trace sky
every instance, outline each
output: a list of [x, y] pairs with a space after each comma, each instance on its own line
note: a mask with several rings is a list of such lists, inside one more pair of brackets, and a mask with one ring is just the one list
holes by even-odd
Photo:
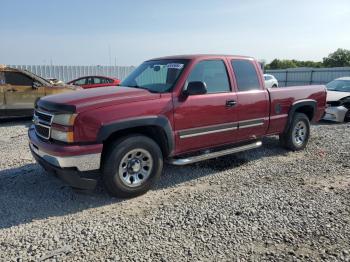
[[323, 57], [339, 48], [350, 49], [350, 0], [244, 0], [126, 0], [62, 0], [58, 1], [36, 0], [27, 1], [17, 0], [0, 0], [0, 64], [31, 64], [78, 65], [137, 65], [147, 59], [168, 55], [201, 53], [246, 55], [270, 62], [273, 58], [321, 61]]

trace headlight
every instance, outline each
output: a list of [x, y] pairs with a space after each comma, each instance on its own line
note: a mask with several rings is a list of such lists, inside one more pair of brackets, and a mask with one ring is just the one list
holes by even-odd
[[52, 128], [51, 131], [51, 137], [52, 139], [64, 142], [68, 142], [69, 143], [74, 142], [74, 133], [72, 131], [68, 132], [63, 131]]
[[53, 123], [66, 126], [72, 126], [74, 123], [75, 119], [77, 115], [78, 114], [59, 114], [54, 116]]
[[52, 139], [64, 142], [70, 143], [74, 142], [74, 137], [73, 128], [74, 122], [77, 116], [77, 114], [59, 114], [54, 116], [52, 123], [51, 133], [51, 137]]

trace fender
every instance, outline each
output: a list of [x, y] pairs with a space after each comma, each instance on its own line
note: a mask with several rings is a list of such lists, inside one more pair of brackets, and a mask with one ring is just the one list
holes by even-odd
[[167, 140], [167, 144], [170, 154], [174, 148], [174, 137], [171, 125], [168, 119], [164, 116], [148, 116], [146, 117], [141, 117], [131, 118], [125, 119], [107, 124], [102, 126], [99, 131], [97, 137], [97, 141], [101, 143], [105, 140], [112, 134], [119, 131], [131, 128], [139, 127], [152, 126], [160, 127], [164, 132], [166, 136]]
[[[311, 99], [304, 99], [295, 102], [292, 104], [288, 114], [288, 118], [286, 126], [284, 131], [288, 130], [288, 129], [292, 123], [294, 115], [297, 110], [298, 109], [304, 106], [308, 106], [312, 107], [313, 111], [313, 118], [314, 118], [316, 111], [317, 106], [317, 102], [315, 100]], [[313, 120], [312, 118], [311, 121]]]

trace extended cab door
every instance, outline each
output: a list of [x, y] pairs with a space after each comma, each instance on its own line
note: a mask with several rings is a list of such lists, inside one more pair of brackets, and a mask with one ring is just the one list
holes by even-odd
[[269, 123], [269, 110], [270, 104], [268, 91], [264, 88], [263, 79], [259, 77], [261, 74], [260, 70], [254, 60], [250, 59], [232, 59], [231, 64], [236, 82], [238, 103], [236, 109], [238, 112], [238, 117], [239, 127], [237, 135], [237, 139], [240, 141], [255, 139], [261, 137], [266, 134]]
[[227, 69], [227, 65], [225, 61], [220, 59], [204, 60], [195, 64], [188, 77], [184, 88], [185, 90], [188, 83], [196, 81], [201, 81], [206, 84], [207, 90], [207, 94], [185, 96], [181, 95], [174, 98], [174, 118], [176, 142], [176, 152], [177, 154], [199, 149], [211, 147], [234, 142], [236, 137], [238, 113], [235, 104], [237, 99], [236, 94], [232, 92]]

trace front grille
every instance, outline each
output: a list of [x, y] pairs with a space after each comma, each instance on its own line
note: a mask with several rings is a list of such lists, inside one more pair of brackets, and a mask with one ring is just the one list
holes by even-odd
[[35, 115], [37, 116], [40, 121], [48, 123], [50, 123], [51, 125], [52, 117], [54, 117], [50, 114], [44, 113], [39, 111], [35, 111]]
[[45, 139], [49, 139], [50, 138], [51, 126], [53, 118], [53, 115], [48, 113], [36, 110], [35, 111], [33, 119], [33, 120], [35, 127], [36, 134], [40, 137]]
[[48, 139], [49, 139], [50, 135], [50, 128], [46, 126], [38, 124], [36, 125], [35, 126], [35, 130], [37, 134], [38, 135], [43, 138]]

